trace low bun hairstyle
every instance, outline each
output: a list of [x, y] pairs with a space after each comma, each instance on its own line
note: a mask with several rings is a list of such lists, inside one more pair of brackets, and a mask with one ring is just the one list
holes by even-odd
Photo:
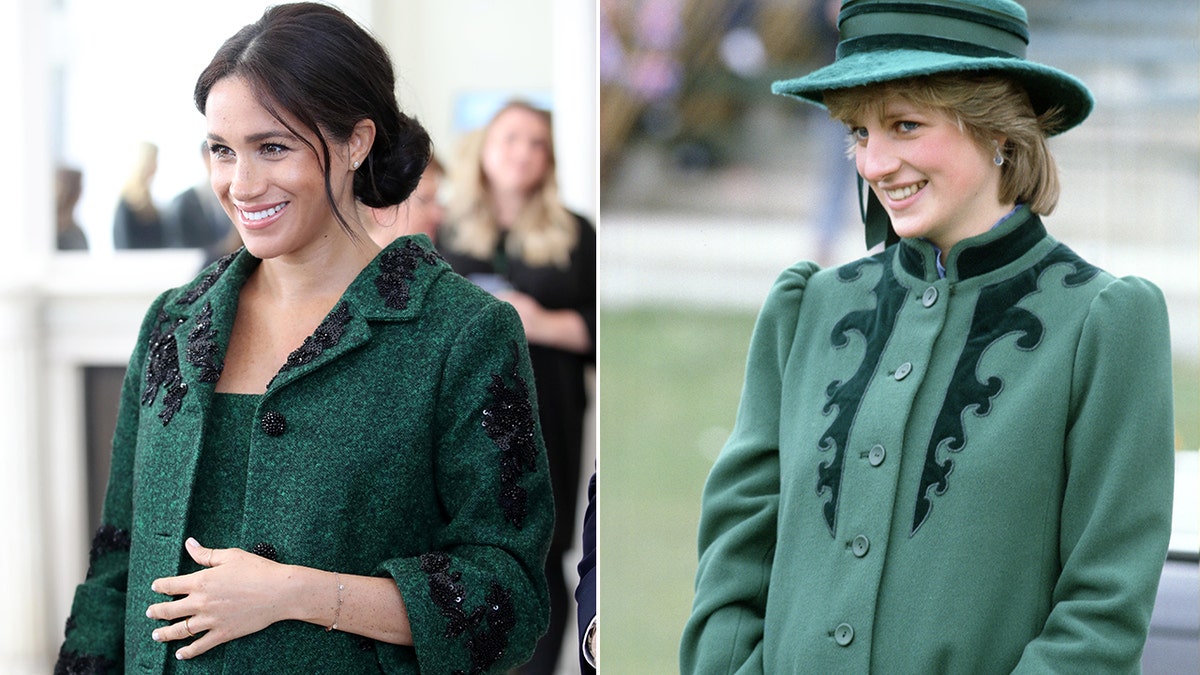
[[270, 114], [300, 139], [304, 136], [282, 119], [285, 112], [318, 138], [320, 147], [309, 146], [322, 161], [326, 194], [338, 223], [352, 236], [357, 235], [334, 200], [330, 178], [330, 143], [346, 143], [357, 123], [368, 118], [375, 124], [375, 139], [366, 159], [353, 178], [353, 196], [367, 206], [378, 208], [402, 203], [414, 191], [433, 152], [429, 135], [417, 120], [401, 112], [396, 101], [394, 72], [387, 50], [371, 35], [339, 10], [322, 4], [302, 2], [269, 7], [259, 20], [242, 28], [222, 45], [196, 82], [193, 102], [204, 115], [209, 94], [215, 83], [229, 76], [243, 77]]

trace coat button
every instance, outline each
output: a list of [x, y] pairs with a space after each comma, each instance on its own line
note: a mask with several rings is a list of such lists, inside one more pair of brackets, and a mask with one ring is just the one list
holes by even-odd
[[264, 558], [274, 561], [278, 561], [278, 557], [276, 549], [271, 544], [264, 542], [260, 542], [251, 547], [249, 552]]
[[864, 535], [858, 535], [853, 539], [851, 547], [853, 553], [856, 557], [861, 558], [866, 556], [870, 547], [869, 539]]
[[938, 291], [935, 287], [931, 286], [924, 291], [922, 298], [922, 303], [924, 307], [929, 308], [933, 306], [937, 301], [939, 295]]
[[285, 433], [286, 429], [286, 418], [280, 413], [273, 411], [269, 411], [263, 414], [260, 424], [262, 429], [268, 436], [277, 437]]
[[868, 460], [871, 466], [876, 467], [880, 466], [884, 461], [886, 457], [886, 451], [883, 445], [877, 444], [870, 448], [868, 455]]
[[849, 645], [853, 640], [854, 636], [854, 631], [851, 625], [843, 623], [837, 626], [834, 631], [834, 638], [838, 645], [845, 647]]
[[894, 373], [894, 378], [898, 381], [902, 380], [909, 375], [912, 370], [912, 364], [909, 362], [904, 362], [898, 367]]

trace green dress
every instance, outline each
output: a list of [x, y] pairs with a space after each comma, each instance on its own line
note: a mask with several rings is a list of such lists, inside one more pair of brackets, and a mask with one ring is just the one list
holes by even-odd
[[[261, 396], [249, 394], [215, 394], [210, 418], [206, 421], [203, 445], [198, 464], [191, 511], [188, 516], [188, 532], [207, 548], [236, 547], [243, 522], [249, 446], [254, 414]], [[221, 673], [224, 662], [224, 645], [219, 645], [199, 656], [185, 662], [167, 658], [165, 671], [169, 673]], [[204, 569], [186, 556], [181, 561], [179, 574], [189, 574]], [[189, 644], [190, 640], [174, 642], [170, 652]]]

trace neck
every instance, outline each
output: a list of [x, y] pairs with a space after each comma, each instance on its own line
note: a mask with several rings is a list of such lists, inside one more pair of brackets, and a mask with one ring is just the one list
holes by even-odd
[[509, 192], [507, 193], [492, 193], [491, 198], [491, 205], [496, 218], [498, 227], [503, 230], [508, 230], [514, 225], [528, 201], [527, 195]]
[[258, 290], [281, 307], [296, 306], [316, 301], [326, 303], [334, 301], [342, 295], [351, 283], [382, 249], [364, 234], [358, 242], [339, 232], [339, 236], [330, 236], [314, 249], [262, 261], [251, 280]]

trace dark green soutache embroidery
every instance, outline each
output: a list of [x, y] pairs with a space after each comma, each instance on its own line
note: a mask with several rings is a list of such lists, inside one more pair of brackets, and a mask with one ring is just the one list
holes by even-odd
[[1042, 342], [1045, 328], [1039, 317], [1018, 305], [1024, 298], [1038, 290], [1041, 277], [1052, 266], [1066, 264], [1074, 269], [1062, 282], [1068, 289], [1085, 284], [1099, 273], [1099, 269], [1085, 262], [1065, 246], [1060, 245], [1036, 265], [1015, 276], [981, 290], [966, 342], [957, 364], [927, 447], [910, 536], [915, 534], [929, 517], [933, 506], [932, 496], [941, 496], [946, 492], [954, 465], [952, 457], [939, 461], [939, 448], [951, 453], [961, 453], [967, 442], [963, 420], [968, 411], [979, 417], [987, 415], [1004, 386], [1001, 378], [992, 375], [981, 382], [976, 375], [983, 353], [993, 344], [1008, 335], [1017, 334], [1016, 349], [1031, 352]]
[[838, 321], [830, 336], [832, 347], [839, 349], [849, 345], [849, 333], [858, 333], [866, 340], [865, 357], [854, 374], [848, 381], [834, 380], [826, 389], [827, 400], [823, 408], [824, 415], [834, 414], [833, 420], [821, 437], [819, 444], [820, 452], [832, 454], [830, 458], [818, 466], [817, 494], [829, 493], [822, 509], [831, 535], [836, 536], [836, 522], [848, 436], [862, 402], [864, 392], [876, 370], [888, 339], [891, 335], [906, 294], [899, 286], [892, 271], [892, 257], [898, 247], [890, 247], [875, 257], [857, 261], [838, 269], [838, 280], [849, 283], [859, 279], [865, 264], [881, 265], [882, 273], [872, 291], [877, 303], [874, 308], [851, 312]]

